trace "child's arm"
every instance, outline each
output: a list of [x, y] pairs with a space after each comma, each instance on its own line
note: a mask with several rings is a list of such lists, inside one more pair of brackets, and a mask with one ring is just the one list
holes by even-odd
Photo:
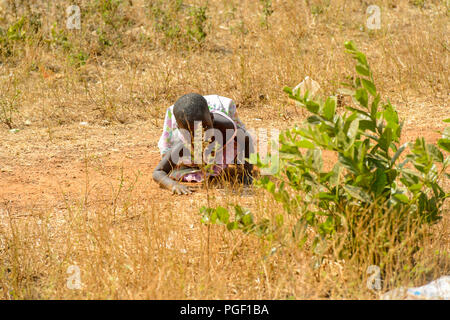
[[181, 194], [191, 194], [192, 190], [186, 186], [183, 185], [170, 178], [169, 175], [170, 172], [175, 166], [171, 158], [172, 150], [176, 151], [176, 150], [180, 151], [183, 145], [182, 143], [179, 143], [166, 153], [153, 172], [153, 178], [160, 186], [168, 189], [172, 191], [172, 193]]

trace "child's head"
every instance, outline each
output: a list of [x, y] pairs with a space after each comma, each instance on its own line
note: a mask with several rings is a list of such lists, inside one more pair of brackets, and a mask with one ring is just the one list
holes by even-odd
[[213, 117], [209, 110], [208, 105], [206, 99], [202, 95], [195, 93], [190, 93], [185, 95], [184, 95], [177, 100], [174, 105], [173, 111], [177, 124], [179, 128], [187, 130], [192, 133], [194, 132], [194, 123], [201, 120], [203, 128], [207, 129], [212, 128]]

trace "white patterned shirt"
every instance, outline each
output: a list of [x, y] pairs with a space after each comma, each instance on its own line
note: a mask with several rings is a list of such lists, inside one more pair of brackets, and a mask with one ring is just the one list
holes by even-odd
[[[180, 141], [182, 141], [181, 134], [178, 128], [173, 112], [173, 105], [167, 109], [164, 122], [163, 128], [163, 132], [159, 140], [158, 145], [160, 150], [161, 156], [164, 156], [174, 145]], [[238, 128], [245, 128], [244, 124], [240, 120], [237, 115], [236, 106], [235, 102], [229, 98], [217, 95], [208, 95], [204, 96], [206, 100], [210, 111], [218, 111], [223, 113], [230, 117], [234, 121]]]

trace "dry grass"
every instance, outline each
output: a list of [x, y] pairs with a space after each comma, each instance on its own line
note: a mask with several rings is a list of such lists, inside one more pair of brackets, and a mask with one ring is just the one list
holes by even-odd
[[[280, 214], [281, 208], [260, 189], [248, 195], [228, 189], [200, 191], [189, 197], [172, 196], [151, 181], [151, 171], [158, 161], [157, 143], [165, 110], [179, 95], [193, 91], [205, 94], [215, 93], [230, 97], [240, 103], [240, 116], [248, 127], [287, 128], [302, 121], [304, 114], [288, 101], [282, 91], [284, 85], [293, 86], [308, 75], [320, 83], [324, 94], [334, 93], [347, 75], [352, 73], [352, 63], [343, 50], [343, 42], [352, 38], [367, 55], [380, 93], [391, 98], [405, 122], [405, 140], [421, 135], [433, 143], [438, 136], [435, 131], [443, 128], [442, 118], [448, 117], [449, 72], [448, 5], [445, 1], [426, 1], [422, 9], [409, 1], [273, 1], [274, 13], [268, 19], [268, 27], [261, 25], [262, 5], [257, 1], [208, 1], [207, 36], [202, 46], [171, 41], [154, 30], [152, 16], [142, 5], [151, 1], [123, 1], [114, 17], [114, 26], [107, 24], [95, 4], [107, 1], [8, 1], [10, 6], [0, 11], [0, 27], [4, 29], [23, 15], [41, 13], [42, 28], [27, 40], [11, 42], [12, 55], [0, 55], [0, 104], [17, 109], [8, 124], [0, 114], [0, 291], [1, 299], [87, 298], [114, 299], [251, 299], [378, 298], [379, 293], [366, 289], [367, 265], [349, 261], [329, 262], [316, 270], [311, 252], [287, 245], [272, 252], [275, 245], [238, 232], [230, 233], [219, 227], [201, 225], [198, 210], [199, 206], [238, 203], [251, 209], [258, 218]], [[447, 205], [442, 222], [428, 230], [421, 250], [411, 259], [406, 248], [397, 247], [398, 261], [387, 268], [383, 291], [398, 285], [419, 285], [450, 272], [449, 210]], [[65, 7], [75, 3], [82, 5], [82, 31], [65, 31]], [[374, 32], [365, 30], [366, 9], [369, 4], [378, 4], [382, 10], [382, 29]], [[46, 44], [53, 22], [66, 33], [72, 49]], [[67, 267], [76, 264], [81, 270], [82, 290], [67, 289]], [[85, 65], [75, 66], [69, 55], [81, 51], [90, 54]], [[113, 45], [105, 46], [100, 44], [96, 29], [101, 29]], [[78, 126], [80, 121], [88, 122], [89, 126]], [[9, 132], [10, 128], [21, 129], [16, 133]], [[186, 18], [187, 9], [178, 14]]]

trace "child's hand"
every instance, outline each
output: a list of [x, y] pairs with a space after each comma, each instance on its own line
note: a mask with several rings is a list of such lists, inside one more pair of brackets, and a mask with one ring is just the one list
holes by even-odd
[[183, 195], [192, 194], [193, 191], [188, 187], [184, 185], [178, 184], [178, 183], [172, 186], [172, 193], [174, 194]]

